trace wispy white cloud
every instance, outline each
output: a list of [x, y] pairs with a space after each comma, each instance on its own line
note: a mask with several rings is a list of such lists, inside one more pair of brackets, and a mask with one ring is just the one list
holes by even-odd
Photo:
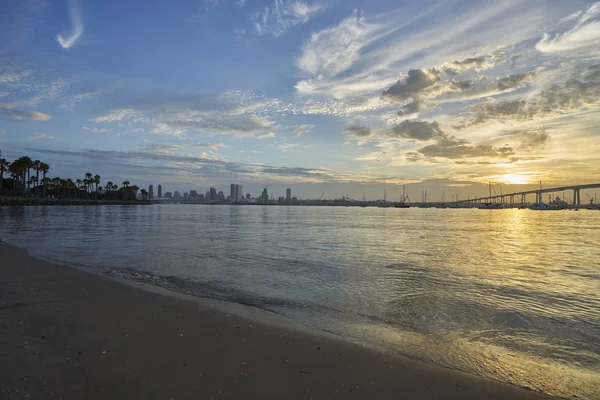
[[174, 136], [178, 137], [185, 134], [185, 130], [179, 129], [174, 128], [168, 124], [163, 122], [159, 122], [152, 125], [152, 129], [148, 133], [151, 135], [161, 135]]
[[257, 136], [257, 139], [269, 139], [274, 138], [276, 137], [275, 133], [271, 132], [267, 133], [260, 135]]
[[259, 35], [271, 35], [275, 37], [279, 37], [289, 29], [297, 25], [306, 23], [311, 18], [326, 9], [322, 4], [316, 3], [309, 3], [303, 0], [275, 0], [272, 6], [266, 6], [263, 11], [253, 14], [253, 23], [255, 32]]
[[30, 140], [49, 139], [54, 139], [54, 136], [48, 135], [50, 134], [40, 133], [33, 133], [26, 138]]
[[235, 5], [239, 7], [243, 7], [247, 4], [247, 0], [238, 0], [234, 2]]
[[84, 30], [83, 18], [81, 8], [78, 0], [68, 0], [69, 10], [69, 17], [71, 24], [71, 32], [64, 35], [60, 32], [57, 36], [58, 43], [63, 47], [61, 48], [68, 50], [80, 40], [83, 34]]
[[307, 133], [313, 130], [315, 126], [311, 124], [303, 124], [295, 127], [293, 131], [293, 134], [295, 137], [299, 137], [305, 133]]
[[92, 132], [97, 133], [101, 133], [108, 132], [108, 130], [103, 128], [92, 127], [88, 127], [84, 126], [82, 128], [83, 130]]
[[246, 30], [242, 29], [234, 29], [234, 32], [238, 41], [240, 41], [244, 38], [246, 34]]
[[120, 109], [112, 111], [106, 115], [98, 117], [92, 119], [92, 121], [99, 123], [104, 122], [113, 122], [123, 120], [123, 119], [136, 114], [136, 111], [131, 109]]
[[49, 115], [35, 111], [24, 111], [14, 108], [10, 106], [0, 106], [0, 116], [7, 116], [11, 118], [19, 120], [24, 119], [28, 119], [34, 121], [45, 121], [53, 118]]
[[98, 89], [92, 91], [78, 94], [64, 100], [62, 102], [60, 105], [61, 108], [66, 109], [72, 109], [78, 106], [82, 102], [96, 98], [104, 92], [104, 89]]
[[159, 152], [169, 152], [179, 150], [194, 148], [203, 149], [207, 149], [211, 151], [215, 151], [228, 146], [222, 143], [195, 143], [173, 144], [164, 144], [152, 143], [147, 146], [149, 150]]
[[2, 129], [0, 129], [0, 134], [5, 134], [8, 132], [6, 130]]
[[[585, 54], [589, 55], [589, 50], [598, 53], [600, 40], [600, 2], [596, 2], [586, 9], [572, 14], [559, 22], [563, 25], [573, 25], [568, 29], [563, 29], [553, 33], [545, 33], [542, 39], [537, 43], [536, 48], [543, 53], [571, 52], [586, 50]], [[575, 21], [574, 25], [569, 23]]]
[[312, 34], [310, 38], [302, 44], [301, 54], [295, 63], [301, 70], [318, 77], [333, 77], [350, 68], [360, 57], [360, 49], [368, 42], [369, 34], [379, 29], [374, 25], [367, 23], [363, 15], [356, 12], [350, 17], [345, 19], [337, 25]]
[[[458, 14], [443, 1], [418, 15], [407, 18], [400, 11], [369, 17], [358, 14], [343, 20], [339, 24], [316, 33], [303, 45], [297, 63], [301, 70], [311, 75], [297, 82], [296, 89], [300, 94], [341, 99], [371, 95], [391, 85], [396, 81], [399, 74], [411, 68], [437, 66], [444, 68], [447, 72], [463, 72], [467, 69], [490, 69], [493, 59], [480, 59], [484, 48], [494, 51], [499, 46], [522, 42], [537, 37], [539, 30], [552, 18], [550, 11], [527, 5], [521, 0], [509, 0], [501, 2], [478, 2], [465, 13]], [[449, 15], [445, 18], [439, 19], [431, 17], [442, 12]], [[336, 41], [336, 34], [340, 34], [342, 47]], [[459, 64], [448, 60], [463, 60]]]

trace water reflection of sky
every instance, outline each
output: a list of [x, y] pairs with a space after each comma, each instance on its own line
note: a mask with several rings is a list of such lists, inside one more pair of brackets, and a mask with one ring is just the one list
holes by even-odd
[[173, 277], [198, 293], [214, 294], [280, 312], [310, 325], [401, 352], [423, 360], [563, 395], [593, 398], [600, 395], [600, 259], [600, 250], [596, 242], [600, 212], [586, 211], [537, 212], [528, 210], [465, 210], [298, 207], [198, 206], [158, 206], [58, 207], [0, 208], [0, 237], [10, 243], [25, 246], [38, 256], [95, 268], [141, 269], [164, 277]]

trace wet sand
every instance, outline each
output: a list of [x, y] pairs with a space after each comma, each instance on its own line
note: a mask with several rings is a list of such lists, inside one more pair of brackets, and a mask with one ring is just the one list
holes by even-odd
[[311, 399], [546, 399], [551, 398], [535, 392], [391, 355], [323, 333], [313, 331], [269, 313], [243, 306], [174, 294], [165, 295], [166, 290], [125, 283], [65, 266], [50, 263], [31, 257], [23, 250], [0, 244], [0, 398], [87, 399], [246, 399], [262, 398]]

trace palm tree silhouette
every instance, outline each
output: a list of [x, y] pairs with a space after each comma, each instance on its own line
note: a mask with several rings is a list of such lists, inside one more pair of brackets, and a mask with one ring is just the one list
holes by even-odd
[[[49, 169], [49, 165], [43, 162], [41, 162], [39, 166], [39, 171], [41, 171], [43, 175], [42, 181], [45, 181], [46, 175], [48, 173]], [[46, 187], [44, 184], [43, 192], [43, 196], [47, 195], [46, 194]]]
[[106, 191], [106, 195], [108, 196], [110, 195], [112, 190], [113, 190], [113, 183], [114, 182], [110, 181], [106, 183], [105, 187]]
[[99, 185], [101, 180], [101, 176], [97, 174], [93, 177], [93, 181], [96, 186], [96, 193], [98, 190], [98, 185]]
[[10, 164], [6, 159], [2, 158], [0, 158], [0, 193], [1, 193], [3, 186], [3, 179], [4, 172], [7, 172], [9, 168]]

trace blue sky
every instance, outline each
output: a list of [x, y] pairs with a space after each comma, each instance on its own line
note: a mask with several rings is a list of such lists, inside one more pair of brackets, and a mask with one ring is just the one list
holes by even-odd
[[575, 0], [437, 1], [349, 1], [259, 0], [135, 1], [111, 2], [80, 0], [8, 0], [0, 16], [0, 150], [8, 160], [24, 154], [49, 162], [52, 175], [77, 178], [89, 171], [117, 183], [127, 179], [141, 186], [162, 183], [166, 190], [207, 190], [211, 185], [225, 190], [231, 182], [240, 183], [255, 196], [266, 183], [280, 196], [290, 186], [301, 197], [315, 197], [325, 190], [328, 196], [380, 197], [385, 187], [392, 196], [406, 183], [417, 199], [424, 188], [437, 198], [442, 192], [465, 196], [485, 193], [487, 181], [506, 185], [533, 184], [541, 179], [548, 185], [588, 181], [598, 175], [600, 72], [600, 3]]

